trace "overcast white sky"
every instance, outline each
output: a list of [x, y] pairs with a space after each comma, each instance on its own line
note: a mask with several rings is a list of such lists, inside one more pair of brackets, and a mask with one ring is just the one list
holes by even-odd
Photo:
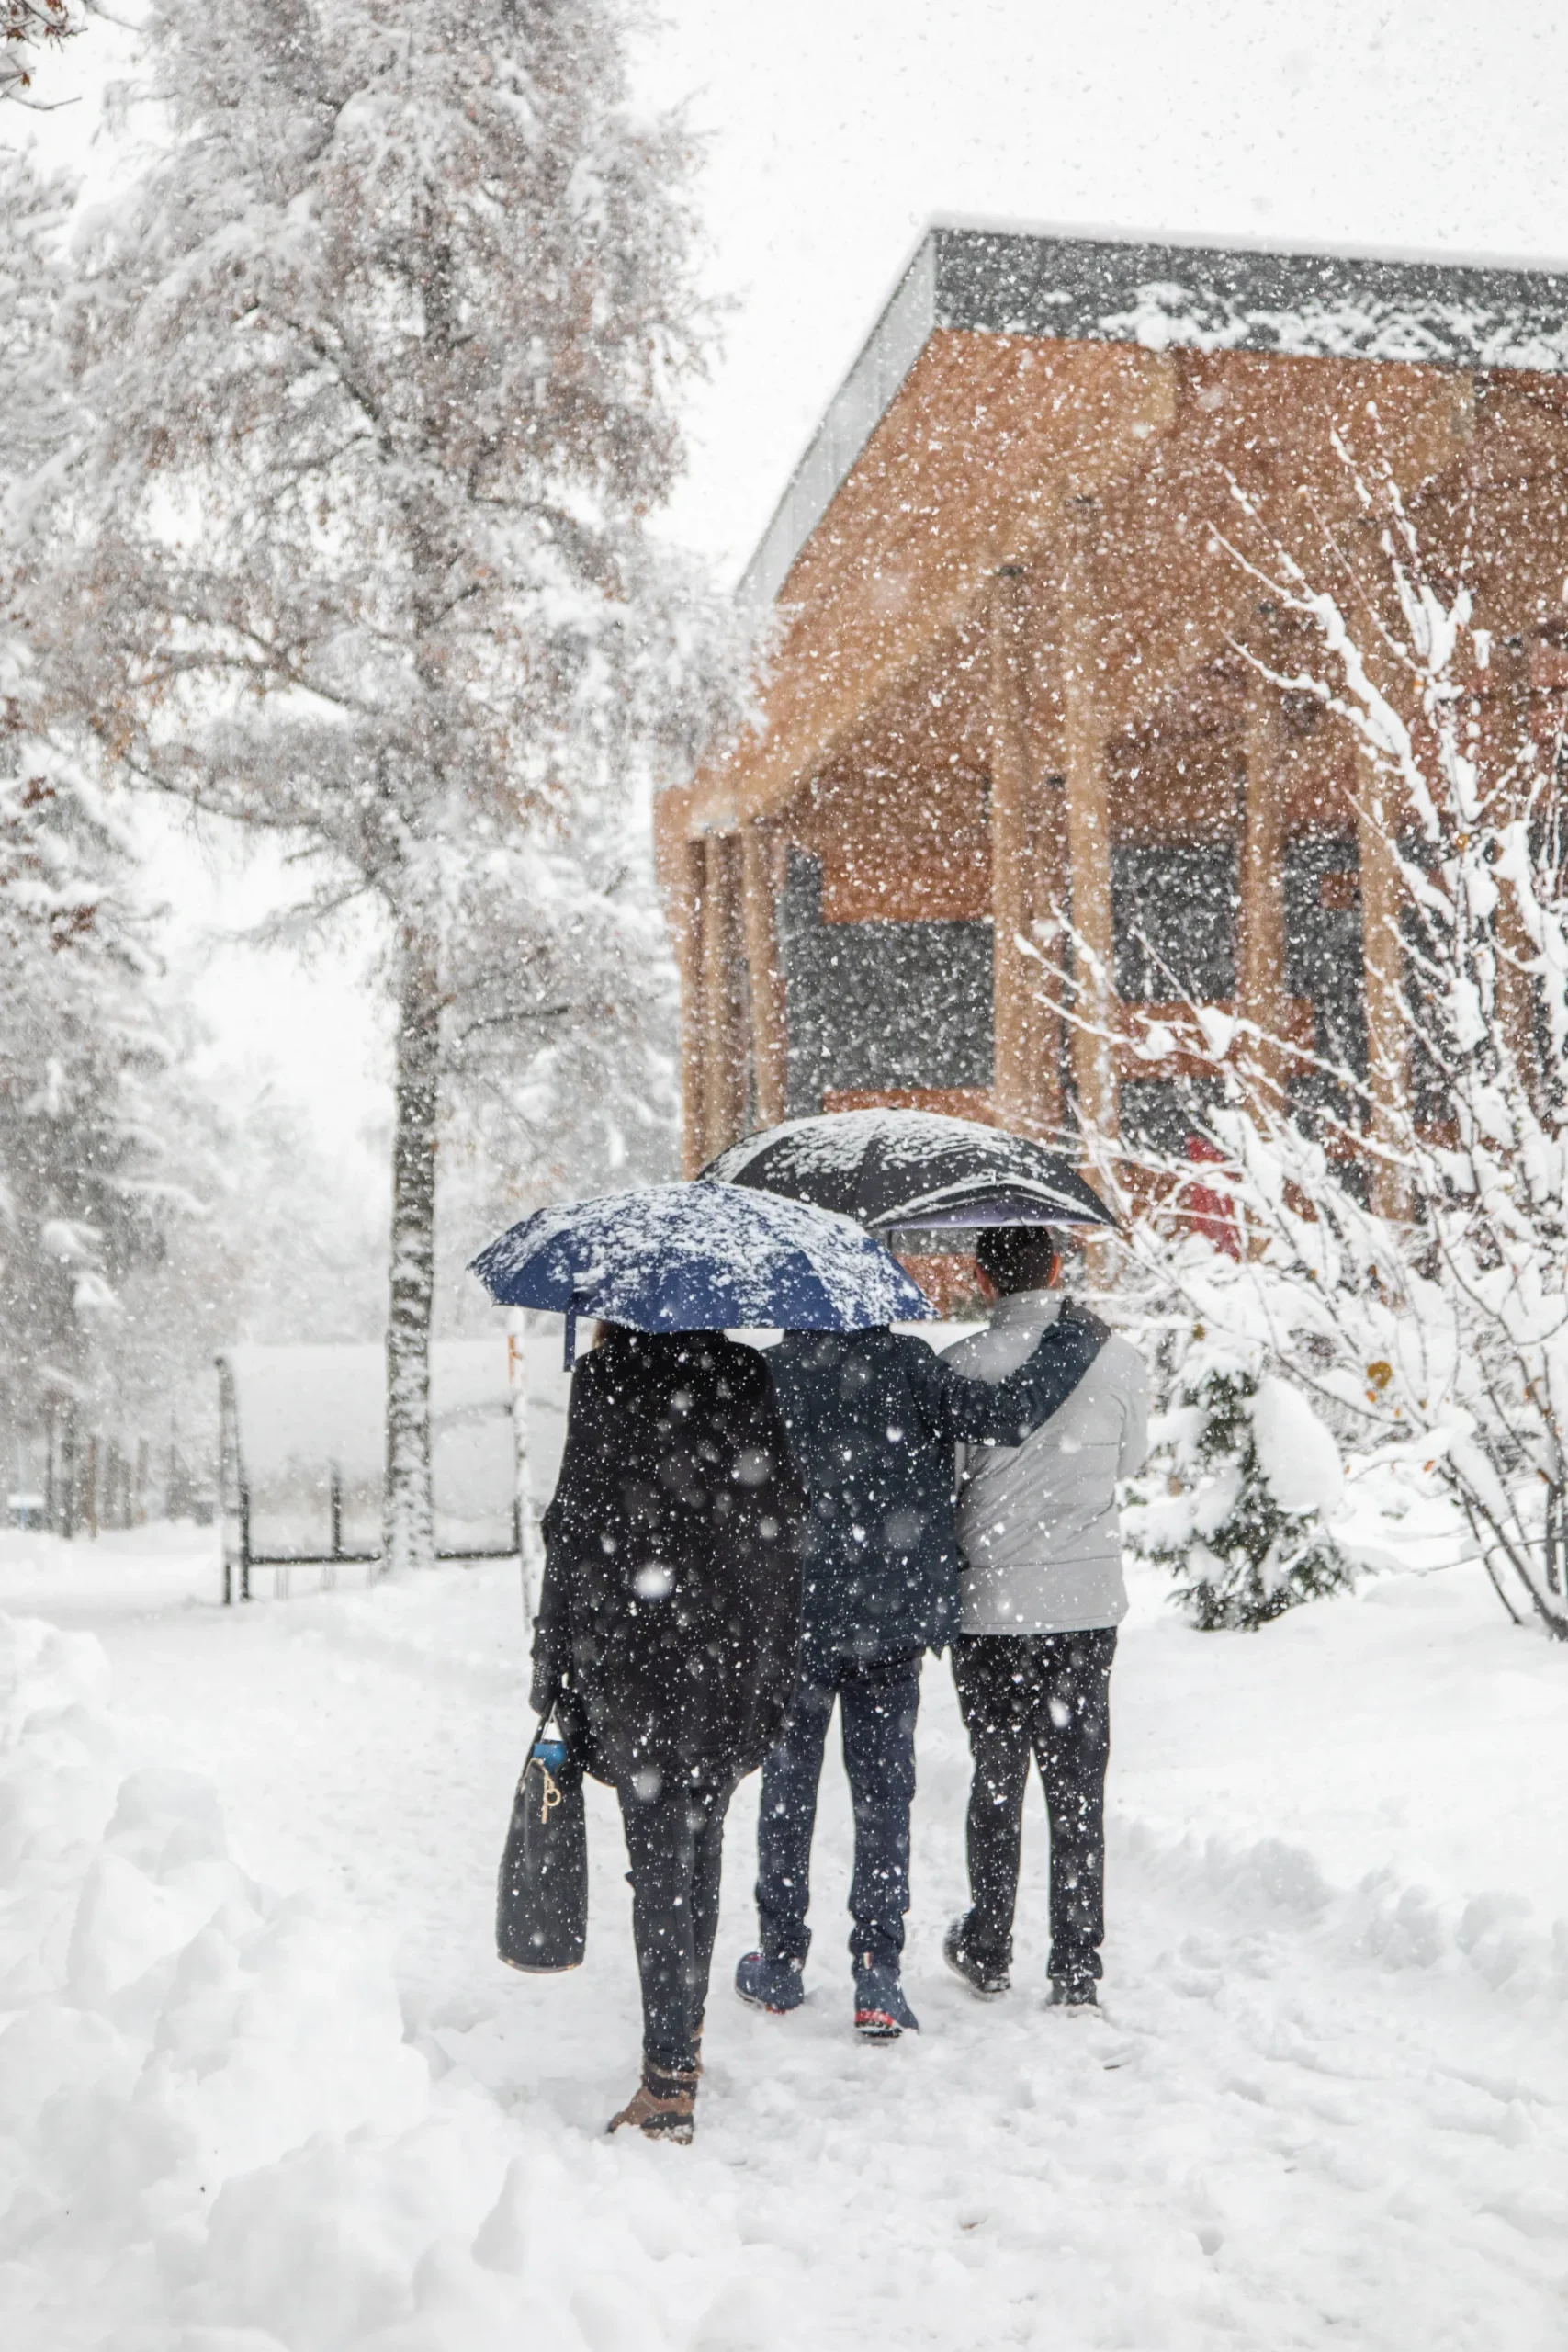
[[[692, 401], [692, 470], [668, 521], [735, 577], [757, 539], [799, 453], [925, 225], [933, 216], [1157, 232], [1179, 237], [1568, 261], [1568, 45], [1559, 0], [663, 0], [663, 26], [641, 50], [638, 84], [651, 104], [686, 100], [707, 145], [697, 193], [706, 227], [705, 283], [733, 303], [715, 373]], [[352, 1182], [380, 1183], [387, 1099], [386, 1023], [349, 954], [304, 973], [277, 953], [200, 944], [255, 910], [257, 877], [240, 886], [170, 842], [160, 876], [180, 910], [176, 950], [187, 967], [204, 956], [203, 1006], [218, 1031], [217, 1052], [250, 1087], [270, 1076], [304, 1103]], [[120, 142], [96, 132], [96, 99], [32, 121], [39, 141], [86, 166], [101, 193], [113, 185]], [[90, 88], [122, 40], [100, 23], [81, 41], [74, 73]]]
[[671, 519], [735, 573], [757, 539], [795, 461], [926, 222], [933, 217], [1147, 232], [1193, 238], [1568, 261], [1568, 32], [1557, 0], [664, 0], [665, 28], [649, 47], [646, 86], [662, 101], [686, 97], [709, 143], [701, 186], [711, 285], [735, 299], [722, 360], [694, 407], [694, 468]]

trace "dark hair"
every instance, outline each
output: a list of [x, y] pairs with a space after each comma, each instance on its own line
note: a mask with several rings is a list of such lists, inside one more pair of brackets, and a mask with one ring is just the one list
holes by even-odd
[[1055, 1232], [1047, 1226], [990, 1226], [980, 1229], [973, 1250], [976, 1263], [994, 1289], [1002, 1295], [1046, 1287], [1052, 1280], [1055, 1261], [1063, 1254]]

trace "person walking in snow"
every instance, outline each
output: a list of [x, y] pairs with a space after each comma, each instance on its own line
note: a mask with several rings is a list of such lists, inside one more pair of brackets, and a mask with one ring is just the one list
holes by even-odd
[[850, 1898], [855, 2030], [865, 2038], [888, 2039], [919, 2027], [899, 1979], [908, 1887], [909, 1821], [915, 1785], [914, 1736], [923, 1651], [945, 1645], [956, 1624], [960, 1560], [954, 1521], [955, 1446], [1017, 1445], [1065, 1402], [1109, 1335], [1096, 1318], [1074, 1310], [1060, 1317], [1004, 1384], [964, 1379], [923, 1340], [883, 1328], [849, 1334], [788, 1333], [768, 1358], [792, 1448], [810, 1503], [802, 1550], [802, 1643], [799, 1672], [784, 1726], [764, 1764], [760, 1812], [757, 1897], [761, 1947], [740, 1959], [735, 1984], [743, 2000], [778, 2013], [799, 2007], [808, 1943], [809, 1860], [825, 1742], [836, 1701], [854, 1811], [856, 1856]]
[[713, 1331], [650, 1335], [610, 1324], [573, 1374], [561, 1475], [543, 1524], [547, 1556], [534, 1653], [533, 1706], [557, 1717], [573, 1758], [615, 1788], [622, 1809], [633, 1890], [633, 1928], [643, 1996], [643, 2062], [640, 2086], [611, 2123], [685, 2143], [693, 2134], [704, 2017], [716, 1925], [724, 1817], [737, 1781], [760, 1763], [779, 1728], [794, 1680], [799, 1603], [798, 1541], [805, 1507], [766, 1363], [759, 1352]]
[[[1032, 1753], [1043, 1781], [1050, 1827], [1051, 2003], [1070, 2009], [1097, 2007], [1103, 1935], [1103, 1794], [1110, 1738], [1109, 1689], [1119, 1623], [1127, 1611], [1115, 1485], [1142, 1467], [1147, 1450], [1148, 1380], [1141, 1357], [1126, 1340], [1111, 1337], [1061, 1411], [1018, 1445], [964, 1450], [958, 1522], [964, 1555], [961, 1628], [952, 1646], [953, 1673], [975, 1766], [966, 1821], [971, 1908], [948, 1929], [942, 1949], [948, 1964], [983, 1999], [1008, 1992], [1021, 1853], [1021, 1814]], [[959, 1372], [1000, 1384], [1072, 1310], [1055, 1291], [1062, 1261], [1055, 1236], [1045, 1227], [994, 1227], [980, 1237], [976, 1261], [999, 1299], [987, 1331], [958, 1343], [948, 1359]]]

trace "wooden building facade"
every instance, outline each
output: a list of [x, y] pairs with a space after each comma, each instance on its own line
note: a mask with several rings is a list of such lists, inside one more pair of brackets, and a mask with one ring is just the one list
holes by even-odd
[[[779, 611], [761, 728], [659, 808], [660, 872], [682, 963], [686, 1164], [693, 1169], [747, 1129], [802, 1112], [866, 1102], [924, 1102], [1048, 1135], [1079, 1125], [1129, 1147], [1179, 1144], [1193, 1068], [1176, 1018], [1165, 1060], [1135, 1057], [1122, 1038], [1122, 1007], [1197, 1002], [1242, 1015], [1268, 1035], [1360, 1066], [1398, 989], [1397, 867], [1366, 816], [1355, 741], [1332, 714], [1260, 677], [1298, 672], [1303, 646], [1241, 555], [1273, 542], [1318, 571], [1329, 539], [1374, 605], [1380, 550], [1359, 506], [1356, 462], [1388, 470], [1427, 543], [1462, 564], [1495, 652], [1480, 687], [1501, 711], [1538, 703], [1555, 718], [1568, 674], [1568, 279], [1539, 273], [1296, 254], [1191, 250], [942, 228], [931, 230], [826, 416], [754, 559], [743, 592]], [[1051, 968], [1065, 951], [1045, 915], [1070, 908], [1077, 968]]]

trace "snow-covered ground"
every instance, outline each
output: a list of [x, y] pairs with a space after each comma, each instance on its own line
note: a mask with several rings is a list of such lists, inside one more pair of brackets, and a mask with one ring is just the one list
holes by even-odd
[[[619, 1830], [604, 1792], [591, 1791], [593, 1899], [588, 1965], [564, 1980], [519, 1979], [492, 1958], [492, 1878], [527, 1723], [514, 1572], [500, 1566], [221, 1611], [214, 1538], [164, 1530], [92, 1544], [0, 1539], [0, 2338], [8, 2352], [763, 2352], [763, 2347], [1039, 2346], [1061, 2352], [1354, 2346], [1394, 2352], [1555, 2352], [1568, 2331], [1568, 1857], [1559, 1822], [1568, 1741], [1568, 1656], [1507, 1623], [1477, 1568], [1387, 1574], [1253, 1636], [1192, 1634], [1143, 1585], [1117, 1665], [1106, 2016], [1073, 2023], [1043, 2012], [1044, 1823], [1032, 1791], [1015, 1994], [982, 2009], [940, 1967], [939, 1930], [961, 1900], [964, 1751], [944, 1667], [927, 1664], [908, 1983], [926, 2031], [887, 2050], [852, 2042], [844, 1941], [849, 1820], [840, 1772], [829, 1770], [818, 1855], [809, 2003], [788, 2021], [741, 2009], [727, 1980], [749, 1938], [753, 1781], [734, 1806], [697, 2144], [685, 2152], [603, 2136], [636, 2071], [637, 2007]], [[1445, 1531], [1419, 1517], [1384, 1540], [1389, 1559], [1440, 1556]]]

